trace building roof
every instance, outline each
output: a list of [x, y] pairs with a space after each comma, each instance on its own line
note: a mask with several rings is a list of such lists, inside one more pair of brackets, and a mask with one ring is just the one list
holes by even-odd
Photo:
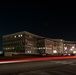
[[10, 34], [4, 35], [3, 34], [3, 38], [6, 37], [18, 35], [23, 34], [30, 34], [28, 35], [40, 38], [44, 38], [41, 36], [39, 36], [26, 31], [21, 31], [23, 32], [18, 32]]
[[76, 44], [76, 41], [64, 41], [64, 43], [72, 44]]
[[71, 44], [76, 44], [76, 42], [74, 41], [66, 41], [62, 39], [53, 39], [45, 37], [40, 36], [26, 31], [20, 31], [22, 32], [18, 32], [6, 35], [3, 35], [3, 38], [6, 37], [18, 35], [23, 34], [29, 34], [31, 36], [41, 39], [47, 39], [53, 41], [63, 41], [65, 43], [69, 43], [67, 44], [73, 43]]

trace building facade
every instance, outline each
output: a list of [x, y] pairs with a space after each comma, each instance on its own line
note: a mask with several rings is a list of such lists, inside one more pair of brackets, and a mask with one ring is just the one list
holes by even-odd
[[75, 54], [76, 54], [76, 42], [69, 41], [65, 41], [64, 44], [64, 53]]
[[4, 55], [6, 56], [10, 56], [20, 54], [37, 54], [35, 55], [40, 54], [56, 55], [60, 55], [64, 53], [68, 53], [72, 54], [72, 53], [76, 54], [76, 42], [68, 41], [66, 41], [62, 39], [55, 39], [47, 38], [33, 34], [26, 31], [22, 31], [22, 32], [15, 33], [7, 35], [4, 35], [3, 38], [3, 47]]
[[28, 32], [24, 31], [22, 32], [20, 32], [16, 33], [3, 36], [3, 50], [5, 54], [5, 56], [15, 54], [36, 54], [37, 52], [37, 39], [42, 38], [41, 36], [38, 36]]

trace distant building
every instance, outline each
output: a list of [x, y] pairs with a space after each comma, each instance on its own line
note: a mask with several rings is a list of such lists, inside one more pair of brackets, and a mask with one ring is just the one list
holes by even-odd
[[37, 46], [38, 50], [38, 53], [42, 54], [46, 54], [44, 53], [48, 54], [52, 54], [53, 52], [53, 41], [49, 39], [45, 38], [41, 38], [43, 39], [39, 39], [38, 42]]
[[63, 53], [63, 43], [64, 41], [60, 39], [55, 39], [45, 38], [41, 38], [43, 39], [39, 39], [38, 42], [38, 47], [37, 45], [38, 49], [38, 53], [44, 54], [45, 52], [45, 54], [54, 55], [59, 55]]
[[76, 55], [76, 42], [70, 41], [65, 41], [64, 44], [64, 53], [68, 53], [73, 54], [75, 53]]
[[41, 54], [56, 55], [60, 55], [65, 53], [69, 53], [72, 54], [72, 53], [76, 54], [76, 42], [68, 41], [66, 41], [62, 39], [55, 39], [47, 38], [33, 34], [26, 31], [21, 31], [23, 32], [12, 33], [14, 34], [4, 35], [3, 38], [3, 47], [4, 55], [6, 56], [10, 56], [20, 54], [36, 54], [34, 55]]

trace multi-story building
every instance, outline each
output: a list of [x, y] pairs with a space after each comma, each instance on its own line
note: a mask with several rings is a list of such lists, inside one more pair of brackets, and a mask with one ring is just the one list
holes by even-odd
[[72, 53], [76, 54], [76, 42], [68, 41], [66, 41], [62, 39], [55, 39], [47, 38], [33, 34], [26, 31], [22, 31], [22, 32], [15, 33], [7, 35], [4, 35], [3, 38], [3, 47], [4, 55], [7, 56], [11, 56], [15, 54], [43, 54], [56, 55], [60, 55], [65, 53], [69, 53], [72, 54]]
[[54, 43], [53, 44], [53, 54], [57, 54], [56, 53], [59, 55], [61, 55], [63, 52], [63, 46], [64, 40], [60, 39], [52, 39]]
[[15, 34], [4, 35], [3, 38], [3, 49], [5, 56], [15, 54], [36, 54], [37, 52], [37, 39], [41, 38], [43, 37], [39, 36], [33, 34], [26, 31], [22, 31], [24, 32], [13, 33]]
[[52, 54], [53, 52], [53, 41], [51, 39], [45, 38], [41, 38], [43, 39], [38, 39], [38, 45], [37, 43], [38, 53], [43, 54]]
[[70, 41], [64, 41], [64, 53], [75, 54], [76, 54], [76, 42]]
[[38, 51], [42, 54], [43, 53], [44, 55], [44, 53], [52, 55], [61, 55], [63, 52], [63, 44], [64, 40], [60, 39], [55, 39], [45, 38], [41, 38], [43, 39], [39, 39], [38, 42]]

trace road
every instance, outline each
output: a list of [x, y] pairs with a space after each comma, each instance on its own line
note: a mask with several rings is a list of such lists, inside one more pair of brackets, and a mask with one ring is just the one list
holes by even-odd
[[16, 63], [4, 64], [0, 64], [0, 75], [75, 75], [76, 73], [76, 59], [64, 59], [62, 60], [53, 60], [39, 61], [26, 62]]

